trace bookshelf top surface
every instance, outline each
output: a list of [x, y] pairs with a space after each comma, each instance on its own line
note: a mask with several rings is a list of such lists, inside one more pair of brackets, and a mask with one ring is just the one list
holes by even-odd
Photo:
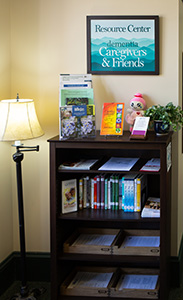
[[58, 136], [48, 139], [48, 142], [56, 142], [66, 144], [80, 143], [78, 144], [89, 143], [93, 144], [96, 143], [106, 143], [110, 144], [114, 143], [133, 144], [137, 145], [138, 144], [153, 144], [151, 143], [158, 145], [164, 144], [168, 144], [170, 140], [173, 133], [171, 130], [167, 135], [161, 136], [156, 136], [155, 132], [153, 131], [148, 131], [146, 140], [138, 139], [130, 139], [130, 132], [128, 131], [124, 131], [122, 136], [101, 136], [99, 131], [100, 130], [96, 131], [96, 135], [94, 138], [76, 139], [66, 139], [61, 140]]

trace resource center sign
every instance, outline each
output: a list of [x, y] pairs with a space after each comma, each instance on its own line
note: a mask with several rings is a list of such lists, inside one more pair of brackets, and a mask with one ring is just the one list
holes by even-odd
[[159, 75], [159, 16], [87, 16], [87, 60], [88, 73], [95, 74], [123, 74], [127, 75], [134, 74]]

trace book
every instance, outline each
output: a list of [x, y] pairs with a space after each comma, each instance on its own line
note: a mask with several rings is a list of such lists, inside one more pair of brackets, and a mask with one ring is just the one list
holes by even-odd
[[95, 105], [69, 105], [65, 106], [61, 106], [60, 109], [60, 137], [63, 138], [77, 138], [90, 137], [94, 137], [95, 135]]
[[77, 159], [79, 160], [71, 161], [66, 161], [59, 165], [58, 170], [87, 170], [91, 169], [92, 165], [93, 167], [94, 165], [98, 160], [99, 159]]
[[134, 196], [135, 192], [134, 181], [136, 177], [136, 174], [128, 174], [130, 175], [125, 175], [123, 178], [123, 193], [122, 198], [123, 196], [124, 211], [127, 212], [133, 212], [134, 210]]
[[100, 135], [122, 135], [123, 133], [124, 113], [124, 103], [104, 103], [103, 106], [102, 113], [102, 117], [101, 126]]
[[143, 218], [159, 218], [160, 216], [160, 198], [150, 197], [149, 197], [146, 202], [144, 208], [142, 209], [141, 216]]
[[82, 210], [83, 208], [83, 203], [84, 205], [83, 200], [83, 194], [84, 190], [83, 185], [83, 178], [80, 178], [79, 181], [79, 210]]
[[158, 172], [160, 169], [160, 158], [153, 158], [149, 160], [148, 161], [140, 170], [141, 171], [156, 172]]
[[62, 197], [62, 212], [63, 214], [72, 212], [77, 211], [77, 183], [76, 179], [69, 179], [71, 180], [66, 180], [62, 181], [62, 193], [61, 191]]
[[131, 169], [135, 164], [138, 160], [139, 158], [120, 157], [119, 157], [111, 157], [108, 161], [99, 168], [99, 170], [104, 170], [109, 171], [107, 170], [122, 171], [127, 171], [131, 170]]
[[105, 175], [103, 174], [102, 173], [100, 177], [101, 183], [101, 195], [100, 208], [103, 209], [105, 208]]
[[142, 207], [144, 203], [144, 195], [146, 191], [144, 189], [146, 188], [147, 184], [147, 176], [144, 174], [139, 174], [141, 175], [137, 175], [137, 176], [134, 180], [134, 211], [136, 212], [140, 212]]

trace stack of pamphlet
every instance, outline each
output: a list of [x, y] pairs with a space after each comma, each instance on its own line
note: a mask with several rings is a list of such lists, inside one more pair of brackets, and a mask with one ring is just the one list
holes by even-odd
[[141, 217], [148, 218], [148, 217], [153, 218], [159, 218], [160, 216], [160, 198], [149, 197], [146, 202], [141, 214]]
[[59, 108], [60, 120], [59, 132], [60, 138], [76, 138], [91, 137], [95, 136], [95, 109], [91, 74], [82, 74], [80, 75], [72, 74], [65, 75], [61, 73], [60, 78]]

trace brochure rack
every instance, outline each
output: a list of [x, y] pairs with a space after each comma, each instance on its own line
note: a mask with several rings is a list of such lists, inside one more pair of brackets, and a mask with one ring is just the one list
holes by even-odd
[[[100, 296], [92, 289], [89, 290], [88, 294], [80, 294], [74, 289], [68, 293], [67, 288], [63, 286], [64, 282], [72, 273], [74, 268], [79, 268], [84, 267], [88, 272], [91, 267], [98, 268], [99, 272], [104, 268], [112, 268], [119, 275], [119, 269], [122, 274], [141, 274], [145, 276], [149, 274], [158, 275], [158, 280], [154, 290], [146, 290], [142, 289], [138, 291], [131, 289], [118, 289], [117, 280], [112, 281], [108, 287], [103, 289], [99, 299], [109, 298], [112, 300], [119, 299], [128, 300], [136, 299], [137, 295], [139, 299], [151, 299], [168, 300], [168, 289], [170, 285], [168, 259], [170, 255], [171, 198], [171, 164], [168, 158], [170, 156], [172, 132], [165, 136], [157, 138], [154, 132], [148, 132], [147, 140], [129, 140], [130, 133], [125, 131], [123, 136], [116, 138], [110, 137], [107, 139], [97, 132], [95, 138], [83, 140], [59, 140], [59, 136], [53, 138], [49, 140], [50, 148], [50, 199], [51, 221], [51, 300], [74, 300], [78, 299], [83, 300], [95, 300]], [[141, 212], [125, 212], [121, 210], [84, 209], [69, 213], [62, 214], [62, 195], [61, 191], [62, 181], [73, 179], [79, 180], [82, 176], [87, 175], [92, 177], [96, 174], [101, 174], [105, 171], [99, 169], [103, 163], [99, 160], [90, 170], [62, 170], [58, 171], [59, 165], [68, 160], [76, 158], [93, 158], [94, 155], [98, 160], [105, 155], [106, 161], [112, 157], [138, 157], [139, 159], [135, 165], [128, 171], [117, 171], [119, 175], [138, 174], [143, 174], [140, 170], [145, 163], [152, 158], [159, 158], [161, 169], [157, 172], [147, 171], [147, 197], [159, 197], [161, 202], [160, 214], [160, 218], [141, 218]], [[86, 227], [107, 234], [113, 229], [116, 235], [119, 240], [115, 239], [114, 244], [110, 245], [113, 253], [107, 255], [102, 253], [95, 248], [95, 253], [91, 254], [84, 251], [80, 253], [73, 250], [71, 241], [74, 233], [77, 229], [83, 232]], [[160, 236], [160, 246], [151, 248], [154, 251], [149, 251], [149, 247], [142, 247], [141, 252], [135, 247], [127, 247], [123, 248], [123, 241], [125, 237], [130, 235], [137, 236], [146, 236], [147, 232], [149, 236]], [[115, 171], [107, 170], [106, 173], [110, 175]], [[65, 251], [66, 243], [69, 250]], [[119, 229], [122, 235], [118, 234]]]

